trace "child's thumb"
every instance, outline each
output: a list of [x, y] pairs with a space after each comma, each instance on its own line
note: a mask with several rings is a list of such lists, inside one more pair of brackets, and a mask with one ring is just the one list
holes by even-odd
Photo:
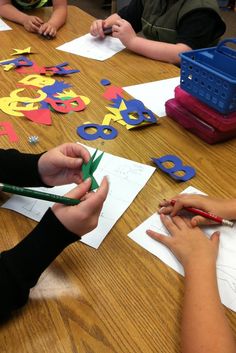
[[91, 178], [87, 178], [87, 179], [77, 186], [68, 192], [65, 196], [71, 198], [81, 199], [90, 189], [91, 183]]
[[211, 241], [214, 243], [217, 248], [218, 248], [219, 244], [220, 237], [220, 233], [221, 232], [217, 231], [213, 233], [211, 237]]
[[206, 218], [198, 215], [198, 216], [193, 217], [191, 220], [191, 224], [193, 227], [203, 225], [211, 225], [216, 223], [214, 222], [213, 221]]

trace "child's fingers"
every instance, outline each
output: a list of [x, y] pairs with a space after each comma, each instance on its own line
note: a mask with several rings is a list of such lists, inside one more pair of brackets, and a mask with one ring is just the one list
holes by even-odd
[[172, 236], [178, 229], [178, 227], [177, 226], [171, 218], [162, 214], [160, 216], [162, 222], [166, 228], [170, 233]]
[[81, 200], [82, 197], [89, 191], [91, 184], [91, 178], [89, 178], [87, 179], [79, 185], [73, 189], [68, 192], [65, 196], [71, 198], [73, 198]]
[[162, 206], [158, 211], [159, 214], [164, 214], [166, 215], [171, 213], [173, 209], [173, 206], [169, 205], [170, 206]]
[[217, 223], [209, 219], [203, 217], [199, 215], [196, 216], [194, 216], [191, 220], [191, 224], [193, 227], [205, 225], [214, 225]]
[[84, 210], [85, 213], [96, 214], [100, 213], [101, 210], [104, 202], [106, 199], [109, 190], [109, 186], [108, 179], [104, 177], [99, 188], [96, 192], [92, 193], [87, 193], [83, 198], [84, 201], [80, 203], [80, 208]]
[[167, 236], [163, 235], [152, 230], [148, 229], [146, 232], [146, 234], [152, 238], [152, 239], [156, 240], [164, 245], [169, 247], [170, 240], [171, 238]]

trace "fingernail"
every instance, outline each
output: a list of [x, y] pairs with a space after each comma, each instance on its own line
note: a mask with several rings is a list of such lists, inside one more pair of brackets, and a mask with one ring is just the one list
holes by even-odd
[[109, 184], [110, 184], [110, 177], [107, 175], [105, 176]]

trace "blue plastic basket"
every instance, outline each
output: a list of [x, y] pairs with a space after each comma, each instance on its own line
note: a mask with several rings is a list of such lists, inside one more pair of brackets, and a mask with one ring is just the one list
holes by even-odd
[[180, 84], [181, 88], [194, 96], [211, 107], [224, 114], [227, 114], [236, 111], [236, 50], [235, 50], [225, 45], [228, 43], [232, 43], [236, 44], [236, 39], [225, 39], [216, 47], [190, 51], [180, 54], [181, 58], [181, 77]]

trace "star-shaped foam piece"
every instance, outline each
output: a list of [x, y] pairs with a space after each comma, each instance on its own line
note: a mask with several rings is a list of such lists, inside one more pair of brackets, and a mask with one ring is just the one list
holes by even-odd
[[28, 47], [24, 49], [13, 49], [15, 52], [11, 54], [11, 56], [24, 54], [28, 54], [31, 53], [31, 47]]
[[102, 153], [95, 159], [97, 152], [97, 148], [87, 164], [84, 163], [82, 166], [82, 172], [84, 181], [85, 180], [90, 177], [92, 180], [90, 190], [93, 190], [98, 188], [99, 186], [93, 175], [99, 164], [104, 153], [104, 152]]

